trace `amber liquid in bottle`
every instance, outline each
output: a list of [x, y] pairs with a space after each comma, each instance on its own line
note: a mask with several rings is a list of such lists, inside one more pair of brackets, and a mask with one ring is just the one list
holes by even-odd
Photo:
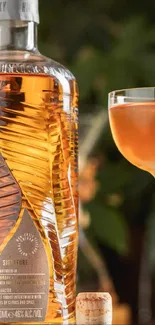
[[112, 106], [109, 110], [110, 124], [112, 131], [113, 137], [118, 148], [125, 158], [133, 164], [138, 167], [149, 172], [155, 176], [155, 147], [154, 143], [155, 135], [155, 102], [144, 102], [142, 103], [131, 103], [119, 105]]
[[20, 187], [22, 195], [21, 208], [18, 220], [16, 218], [17, 197], [14, 183], [10, 183], [4, 195], [0, 194], [0, 247], [1, 253], [10, 239], [15, 233], [19, 225], [24, 209], [26, 209], [33, 220], [39, 232], [47, 254], [50, 276], [50, 284], [47, 311], [46, 317], [44, 323], [53, 322], [60, 323], [64, 321], [71, 322], [75, 322], [75, 301], [77, 236], [78, 232], [77, 227], [78, 196], [77, 183], [77, 161], [78, 139], [77, 114], [77, 100], [78, 96], [76, 83], [74, 79], [70, 81], [71, 94], [64, 94], [62, 86], [56, 77], [43, 74], [13, 74], [7, 74], [0, 74], [0, 152], [14, 178]]

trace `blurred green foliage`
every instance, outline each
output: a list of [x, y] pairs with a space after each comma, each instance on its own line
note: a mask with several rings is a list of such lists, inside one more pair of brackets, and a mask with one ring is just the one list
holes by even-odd
[[[109, 91], [128, 87], [155, 86], [155, 25], [154, 20], [155, 2], [150, 0], [143, 2], [139, 0], [104, 0], [56, 0], [40, 0], [40, 11], [41, 23], [39, 29], [39, 44], [41, 52], [67, 66], [76, 75], [80, 92], [80, 114], [95, 110], [97, 106], [107, 110], [107, 96]], [[100, 188], [94, 200], [87, 205], [92, 217], [92, 223], [89, 231], [102, 242], [114, 249], [120, 254], [129, 254], [129, 228], [135, 225], [146, 225], [147, 229], [151, 265], [155, 265], [155, 255], [154, 251], [155, 241], [154, 231], [155, 223], [155, 203], [153, 179], [150, 175], [129, 164], [118, 152], [112, 139], [108, 124], [96, 146], [94, 154], [104, 157], [104, 161], [98, 173]]]

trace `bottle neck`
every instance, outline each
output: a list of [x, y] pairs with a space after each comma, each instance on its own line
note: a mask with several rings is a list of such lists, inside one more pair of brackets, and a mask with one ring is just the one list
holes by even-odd
[[36, 52], [37, 50], [37, 23], [27, 21], [23, 21], [4, 20], [0, 21], [0, 51], [5, 51], [9, 50], [14, 51], [25, 51]]

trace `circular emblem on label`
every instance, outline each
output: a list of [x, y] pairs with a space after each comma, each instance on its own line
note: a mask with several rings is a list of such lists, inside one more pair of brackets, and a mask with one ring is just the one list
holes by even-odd
[[16, 240], [18, 248], [19, 253], [24, 256], [27, 257], [29, 255], [34, 255], [38, 250], [39, 246], [37, 238], [32, 234], [30, 233], [25, 233], [22, 235], [18, 236], [18, 238]]

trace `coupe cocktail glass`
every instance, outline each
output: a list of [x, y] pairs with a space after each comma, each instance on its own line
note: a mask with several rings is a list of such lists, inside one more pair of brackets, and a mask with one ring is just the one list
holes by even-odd
[[136, 88], [120, 90], [109, 93], [109, 100], [108, 104], [109, 108], [109, 115], [110, 125], [114, 141], [119, 150], [126, 159], [134, 165], [150, 173], [155, 177], [155, 88], [152, 87], [148, 88]]

